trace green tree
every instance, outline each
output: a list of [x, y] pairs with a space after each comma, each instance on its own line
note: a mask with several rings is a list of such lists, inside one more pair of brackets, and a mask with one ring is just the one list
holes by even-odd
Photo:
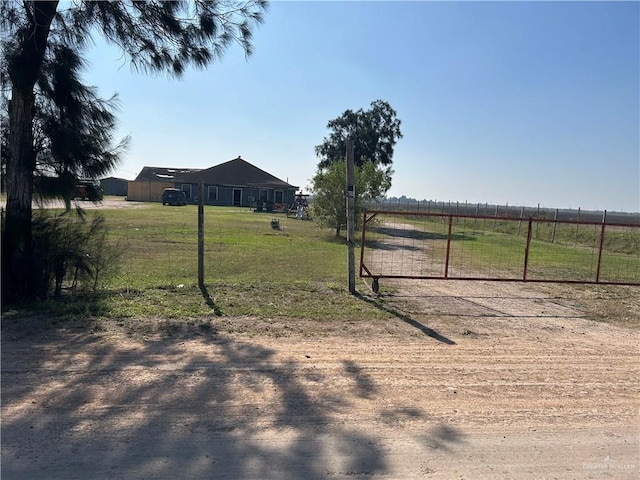
[[92, 34], [98, 33], [120, 49], [136, 70], [152, 73], [165, 73], [178, 77], [190, 66], [204, 68], [220, 58], [230, 44], [239, 42], [248, 56], [252, 50], [252, 30], [260, 23], [267, 4], [266, 0], [162, 1], [131, 1], [78, 1], [59, 5], [58, 1], [19, 1], [4, 2], [0, 14], [0, 25], [2, 32], [2, 49], [7, 68], [7, 78], [1, 80], [10, 86], [11, 95], [8, 107], [8, 125], [6, 169], [6, 183], [7, 203], [3, 226], [2, 293], [5, 300], [33, 297], [36, 291], [35, 267], [38, 262], [34, 255], [32, 228], [32, 204], [36, 153], [34, 147], [35, 86], [41, 77], [47, 57], [57, 44], [81, 51], [90, 43]]
[[401, 122], [397, 117], [396, 112], [387, 101], [377, 100], [372, 102], [369, 110], [360, 109], [356, 111], [347, 110], [340, 116], [328, 122], [327, 127], [331, 132], [329, 136], [324, 139], [322, 144], [315, 147], [316, 154], [320, 159], [319, 167], [324, 168], [334, 163], [344, 160], [346, 146], [345, 142], [347, 138], [352, 138], [354, 142], [354, 165], [361, 165], [369, 161], [375, 165], [382, 167], [391, 166], [395, 143], [403, 136], [400, 129]]
[[[312, 205], [314, 218], [321, 225], [335, 229], [335, 236], [339, 237], [343, 226], [346, 226], [347, 219], [346, 210], [346, 161], [335, 162], [324, 168], [319, 167], [312, 179], [312, 192], [314, 196]], [[373, 162], [369, 161], [354, 167], [355, 186], [355, 212], [356, 222], [360, 222], [363, 210], [366, 204], [383, 196], [390, 188], [392, 171], [388, 168], [383, 170], [376, 167]]]
[[80, 71], [84, 63], [77, 51], [66, 46], [56, 45], [52, 50], [51, 58], [45, 61], [42, 75], [36, 86], [36, 109], [34, 121], [34, 147], [36, 158], [35, 194], [43, 198], [53, 197], [62, 198], [65, 202], [66, 211], [70, 211], [72, 199], [79, 179], [96, 179], [110, 172], [120, 161], [130, 140], [128, 136], [116, 144], [113, 136], [117, 125], [116, 112], [119, 106], [116, 94], [108, 99], [99, 98], [96, 88], [83, 85], [80, 78]]
[[320, 158], [315, 175], [312, 180], [312, 190], [315, 194], [313, 204], [314, 216], [323, 225], [334, 228], [339, 237], [342, 226], [346, 225], [346, 171], [345, 160], [347, 139], [351, 138], [354, 144], [355, 204], [356, 221], [359, 221], [365, 202], [383, 197], [391, 186], [393, 153], [395, 144], [402, 136], [399, 120], [395, 111], [388, 102], [381, 100], [372, 101], [370, 110], [347, 110], [340, 116], [328, 122], [327, 126], [331, 131], [328, 137], [325, 137], [322, 144], [315, 147], [316, 155]]

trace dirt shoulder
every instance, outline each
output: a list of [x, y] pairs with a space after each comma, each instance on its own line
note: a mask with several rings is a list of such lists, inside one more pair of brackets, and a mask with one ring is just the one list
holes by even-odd
[[468, 282], [408, 282], [394, 284], [394, 293], [383, 297], [382, 307], [396, 314], [395, 320], [381, 322], [351, 321], [260, 320], [220, 318], [210, 331], [138, 341], [117, 332], [92, 332], [84, 330], [26, 330], [11, 318], [2, 324], [2, 479], [175, 478], [400, 478], [638, 478], [639, 469], [639, 407], [640, 379], [638, 330], [589, 320], [573, 299], [517, 285]]

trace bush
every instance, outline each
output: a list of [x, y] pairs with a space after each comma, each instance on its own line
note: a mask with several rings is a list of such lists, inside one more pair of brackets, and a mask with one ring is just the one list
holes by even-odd
[[33, 224], [34, 255], [36, 263], [35, 271], [38, 276], [39, 295], [44, 298], [53, 292], [54, 296], [59, 297], [64, 286], [73, 292], [90, 289], [94, 291], [98, 289], [101, 279], [108, 274], [115, 273], [119, 266], [119, 251], [108, 242], [108, 230], [103, 216], [95, 213], [90, 219], [81, 209], [75, 214], [52, 214], [43, 210], [34, 213]]

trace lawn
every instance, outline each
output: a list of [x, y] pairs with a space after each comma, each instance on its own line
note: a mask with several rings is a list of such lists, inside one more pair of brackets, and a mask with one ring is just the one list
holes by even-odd
[[[53, 322], [119, 319], [130, 329], [138, 328], [130, 320], [155, 319], [176, 319], [197, 322], [221, 316], [252, 316], [264, 318], [304, 318], [320, 320], [330, 317], [344, 319], [356, 318], [383, 319], [391, 316], [388, 312], [349, 294], [347, 288], [347, 251], [344, 238], [336, 239], [331, 229], [322, 229], [313, 222], [288, 218], [283, 214], [256, 213], [248, 209], [205, 206], [205, 290], [201, 291], [197, 285], [197, 206], [172, 207], [146, 203], [143, 207], [100, 209], [109, 228], [109, 242], [117, 247], [120, 267], [103, 280], [99, 291], [76, 296], [66, 295], [60, 300], [51, 300], [21, 307], [20, 311], [38, 314], [46, 312]], [[278, 219], [280, 229], [271, 228], [271, 219]], [[86, 210], [89, 216], [94, 214], [94, 210]]]
[[[3, 314], [40, 315], [52, 323], [95, 322], [98, 328], [116, 323], [133, 332], [149, 328], [149, 322], [168, 322], [172, 325], [187, 324], [200, 328], [211, 328], [211, 320], [220, 317], [242, 317], [268, 319], [351, 320], [382, 321], [398, 314], [385, 306], [385, 293], [393, 293], [393, 287], [386, 284], [381, 297], [370, 296], [363, 282], [356, 284], [366, 297], [349, 295], [347, 288], [347, 251], [344, 238], [335, 238], [333, 230], [320, 228], [314, 222], [288, 218], [282, 214], [255, 213], [248, 209], [205, 206], [205, 290], [197, 287], [197, 206], [172, 207], [146, 203], [141, 207], [100, 209], [109, 228], [109, 241], [119, 252], [118, 269], [102, 279], [99, 291], [23, 306], [16, 310], [6, 305]], [[450, 256], [450, 276], [459, 276], [489, 273], [498, 278], [517, 278], [521, 276], [526, 224], [468, 220], [453, 226]], [[589, 231], [557, 230], [554, 244], [548, 241], [550, 230], [537, 232], [530, 245], [529, 278], [556, 278], [560, 276], [589, 280], [595, 271], [593, 249], [583, 244], [594, 241]], [[640, 267], [635, 237], [624, 231], [612, 231], [605, 244], [608, 254], [602, 258], [601, 279], [618, 281], [626, 275], [638, 275]], [[400, 221], [413, 230], [402, 230], [401, 242], [431, 242], [429, 257], [440, 269], [446, 253], [447, 226], [445, 222], [419, 221], [406, 216]], [[389, 232], [378, 231], [376, 238], [389, 238]], [[272, 228], [273, 219], [278, 219], [279, 229]], [[418, 248], [414, 254], [424, 256]]]
[[[344, 283], [346, 276], [346, 251], [344, 239], [335, 239], [330, 229], [321, 229], [312, 222], [287, 218], [281, 214], [255, 213], [248, 209], [217, 207], [205, 207], [205, 283], [215, 283], [220, 281], [253, 285], [265, 284], [290, 285], [297, 282], [326, 283]], [[197, 207], [192, 205], [183, 207], [165, 207], [151, 203], [144, 209], [104, 210], [104, 214], [112, 232], [111, 240], [118, 245], [123, 257], [123, 268], [119, 276], [110, 280], [109, 287], [134, 289], [195, 283], [197, 279]], [[278, 219], [280, 229], [271, 228], [271, 219]]]

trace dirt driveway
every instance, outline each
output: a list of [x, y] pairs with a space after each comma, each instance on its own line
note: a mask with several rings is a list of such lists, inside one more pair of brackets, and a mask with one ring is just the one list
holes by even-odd
[[557, 478], [566, 479], [635, 479], [639, 478], [639, 331], [587, 320], [573, 302], [517, 284], [462, 282], [406, 282], [382, 306], [398, 316], [387, 322], [312, 322], [301, 320], [274, 322], [247, 318], [219, 319], [214, 332], [136, 341], [121, 334], [77, 330], [39, 331], [6, 319], [2, 326], [2, 479], [356, 479], [380, 478], [399, 479]]
[[[103, 200], [97, 203], [94, 203], [90, 201], [84, 201], [76, 200], [72, 201], [72, 208], [79, 207], [86, 210], [105, 209], [134, 208], [143, 208], [149, 205], [148, 203], [135, 201], [128, 201], [123, 198], [125, 197], [113, 196], [105, 196]], [[64, 202], [60, 200], [50, 200], [42, 207], [49, 209], [64, 209]]]

